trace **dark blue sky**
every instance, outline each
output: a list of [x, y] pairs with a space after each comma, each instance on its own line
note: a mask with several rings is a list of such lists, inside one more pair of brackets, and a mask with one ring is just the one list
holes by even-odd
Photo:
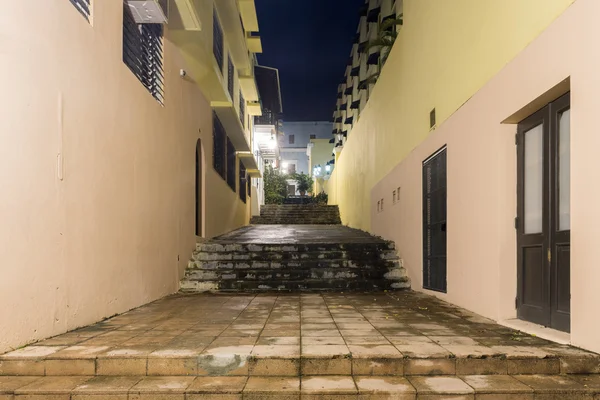
[[359, 19], [359, 9], [365, 0], [256, 0], [260, 31], [263, 47], [263, 54], [259, 55], [259, 64], [279, 69], [283, 102], [284, 120], [293, 121], [330, 120], [335, 106], [338, 84], [342, 80]]

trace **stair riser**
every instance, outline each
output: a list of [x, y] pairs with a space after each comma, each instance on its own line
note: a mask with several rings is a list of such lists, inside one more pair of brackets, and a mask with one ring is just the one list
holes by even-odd
[[367, 252], [380, 252], [395, 251], [395, 246], [394, 242], [381, 242], [379, 243], [347, 243], [343, 244], [335, 243], [305, 244], [300, 245], [292, 244], [261, 245], [259, 244], [233, 244], [211, 243], [197, 243], [196, 248], [196, 252], [217, 253], [224, 253], [237, 252], [241, 253], [248, 252], [271, 252], [294, 253], [331, 252], [341, 251], [344, 252], [351, 252], [357, 254]]
[[279, 262], [281, 261], [233, 261], [229, 262], [225, 261], [192, 261], [188, 263], [188, 270], [282, 270], [286, 271], [295, 270], [309, 270], [315, 268], [327, 268], [338, 269], [342, 268], [355, 269], [367, 269], [367, 270], [379, 268], [398, 268], [402, 266], [400, 260], [341, 260], [338, 259], [334, 260], [289, 261]]
[[266, 270], [188, 270], [185, 277], [184, 281], [220, 281], [233, 280], [256, 281], [271, 281], [304, 280], [314, 279], [319, 280], [342, 279], [386, 279], [386, 276], [393, 276], [398, 278], [394, 280], [402, 280], [406, 272], [398, 268], [397, 270], [385, 268], [380, 268], [369, 270], [338, 268], [312, 268], [314, 269], [278, 271]]
[[239, 253], [209, 253], [197, 252], [193, 254], [192, 261], [245, 261], [250, 262], [254, 261], [269, 262], [299, 262], [308, 263], [317, 261], [334, 260], [354, 260], [359, 263], [383, 260], [393, 260], [398, 258], [394, 252], [388, 252], [382, 253], [365, 251], [360, 253], [341, 251], [339, 252], [307, 253], [286, 252], [278, 253], [261, 253], [257, 252]]

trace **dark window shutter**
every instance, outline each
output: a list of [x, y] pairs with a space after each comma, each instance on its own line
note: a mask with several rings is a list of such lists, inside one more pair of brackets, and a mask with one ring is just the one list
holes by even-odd
[[221, 72], [221, 74], [223, 70], [224, 58], [224, 46], [223, 31], [219, 20], [215, 9], [213, 12], [213, 52]]
[[90, 20], [91, 12], [91, 8], [90, 1], [92, 0], [69, 0], [76, 8], [88, 21]]
[[163, 56], [163, 28], [162, 24], [137, 24], [133, 18], [127, 5], [124, 5], [123, 20], [123, 61], [148, 90], [157, 101], [164, 105], [164, 79]]
[[226, 176], [225, 149], [225, 142], [226, 136], [225, 131], [220, 121], [217, 116], [213, 112], [213, 166], [216, 171], [224, 180]]
[[235, 148], [229, 138], [227, 138], [227, 182], [231, 189], [235, 192], [236, 190], [236, 152]]
[[241, 91], [240, 90], [240, 95], [239, 93], [240, 99], [239, 112], [240, 120], [242, 124], [242, 127], [246, 128], [245, 127], [245, 108], [246, 106], [244, 97]]
[[234, 96], [234, 78], [235, 68], [230, 55], [228, 58], [228, 90], [232, 100], [233, 100]]

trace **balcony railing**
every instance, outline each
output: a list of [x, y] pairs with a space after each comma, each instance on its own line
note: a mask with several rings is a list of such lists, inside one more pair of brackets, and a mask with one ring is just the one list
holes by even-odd
[[256, 116], [255, 119], [255, 125], [277, 125], [278, 118], [277, 114], [274, 113], [269, 110], [264, 110], [263, 108], [263, 115], [261, 116]]

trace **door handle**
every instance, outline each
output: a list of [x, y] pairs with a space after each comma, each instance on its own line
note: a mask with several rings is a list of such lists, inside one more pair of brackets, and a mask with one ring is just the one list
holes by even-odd
[[547, 258], [549, 263], [551, 263], [552, 256], [550, 247], [548, 247], [547, 252]]

